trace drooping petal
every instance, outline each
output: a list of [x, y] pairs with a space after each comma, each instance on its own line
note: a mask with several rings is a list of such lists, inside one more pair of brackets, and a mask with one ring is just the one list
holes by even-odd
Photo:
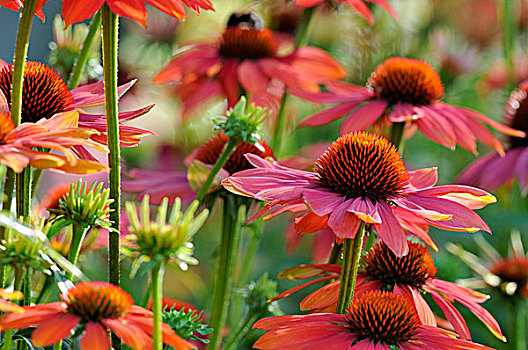
[[31, 340], [34, 346], [41, 347], [49, 346], [57, 343], [61, 340], [67, 338], [71, 333], [74, 328], [78, 325], [81, 320], [80, 317], [72, 314], [64, 313], [61, 316], [47, 319], [39, 324], [38, 326], [33, 332], [31, 336]]
[[395, 217], [391, 207], [383, 201], [378, 201], [378, 212], [381, 218], [381, 223], [373, 226], [379, 237], [398, 257], [404, 256], [409, 253], [409, 248], [407, 244], [406, 235], [396, 217]]
[[135, 350], [147, 349], [152, 347], [152, 339], [141, 329], [134, 325], [127, 322], [120, 318], [121, 319], [103, 319], [102, 323], [111, 330], [121, 339], [123, 343], [129, 346]]
[[237, 75], [241, 85], [251, 96], [257, 96], [265, 93], [268, 88], [269, 82], [269, 78], [261, 72], [259, 68], [253, 61], [249, 60], [244, 60], [238, 67], [237, 71]]
[[432, 167], [430, 168], [426, 168], [408, 172], [409, 178], [409, 183], [416, 189], [423, 189], [431, 187], [435, 185], [438, 179], [437, 167]]
[[344, 197], [339, 194], [331, 192], [325, 189], [318, 188], [316, 189], [306, 189], [302, 191], [302, 196], [313, 212], [320, 216], [323, 216], [329, 214], [333, 211], [340, 205], [344, 202]]
[[146, 18], [147, 14], [144, 0], [105, 0], [110, 9], [117, 15], [122, 17], [126, 17], [138, 22], [143, 26], [146, 27]]
[[185, 20], [185, 8], [180, 0], [145, 0], [150, 4], [155, 7], [159, 9], [170, 16], [174, 17], [181, 20]]
[[364, 105], [356, 109], [341, 125], [339, 130], [339, 134], [343, 135], [352, 131], [360, 130], [364, 130], [373, 125], [382, 115], [386, 109], [388, 105], [387, 101], [379, 100], [375, 100]]
[[95, 322], [88, 322], [85, 327], [85, 331], [79, 343], [81, 350], [104, 349], [108, 349], [111, 345], [109, 337], [106, 330], [99, 323]]
[[64, 20], [67, 27], [75, 23], [80, 22], [93, 16], [97, 10], [101, 8], [105, 2], [105, 0], [95, 0], [86, 2], [82, 1], [72, 0], [62, 0], [62, 10], [61, 15]]
[[354, 199], [349, 199], [340, 205], [331, 213], [328, 221], [328, 225], [332, 230], [337, 237], [342, 238], [349, 238], [351, 239], [355, 237], [362, 221], [353, 213], [349, 211], [349, 209]]
[[360, 197], [354, 199], [350, 206], [349, 205], [348, 211], [353, 213], [357, 216], [363, 221], [370, 224], [380, 224], [382, 221], [380, 215], [378, 211], [378, 202], [374, 206], [369, 199], [364, 199]]
[[360, 101], [356, 102], [351, 102], [343, 103], [333, 107], [326, 109], [311, 116], [305, 119], [298, 124], [298, 127], [311, 127], [325, 125], [330, 123], [344, 116], [353, 110], [360, 102]]
[[464, 339], [471, 340], [471, 336], [468, 328], [466, 323], [464, 319], [458, 310], [447, 300], [435, 291], [430, 289], [430, 293], [433, 298], [435, 302], [440, 308], [446, 317], [448, 321], [452, 324], [456, 332]]

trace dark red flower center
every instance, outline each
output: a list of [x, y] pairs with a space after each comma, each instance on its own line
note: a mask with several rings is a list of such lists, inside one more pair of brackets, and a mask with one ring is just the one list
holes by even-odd
[[[260, 142], [258, 146], [254, 144], [246, 142], [242, 142], [237, 147], [223, 167], [229, 174], [244, 170], [253, 168], [244, 155], [248, 153], [254, 154], [262, 158], [270, 157], [274, 158], [273, 150], [264, 142]], [[223, 133], [212, 137], [207, 143], [200, 147], [194, 159], [210, 165], [214, 165], [220, 156], [229, 139], [230, 138]]]
[[399, 195], [404, 187], [408, 182], [408, 174], [402, 159], [396, 148], [383, 137], [365, 132], [353, 132], [338, 138], [318, 160], [315, 165], [315, 171], [319, 174], [321, 185], [348, 198], [368, 198], [373, 201], [384, 200]]
[[267, 29], [258, 30], [254, 29], [245, 29], [238, 27], [228, 27], [223, 33], [219, 47], [219, 54], [225, 58], [233, 58], [242, 60], [247, 59], [258, 59], [275, 56], [277, 52], [277, 43], [271, 30]]
[[437, 270], [434, 264], [434, 260], [423, 245], [409, 241], [409, 254], [402, 257], [397, 257], [389, 247], [385, 243], [380, 243], [373, 247], [365, 256], [362, 263], [364, 268], [365, 273], [370, 279], [382, 281], [384, 286], [392, 288], [396, 283], [409, 286], [416, 288], [420, 288], [429, 280], [435, 277]]
[[491, 272], [501, 278], [502, 284], [512, 282], [517, 285], [516, 294], [522, 294], [528, 297], [528, 257], [510, 257], [501, 260], [496, 263], [490, 268], [490, 272]]
[[[508, 101], [506, 102], [504, 116], [505, 122], [515, 129], [528, 133], [528, 102], [527, 98], [528, 94], [528, 81], [525, 81], [518, 86], [510, 95]], [[524, 147], [528, 147], [528, 138], [522, 138], [510, 136], [509, 139], [509, 148]]]
[[62, 297], [68, 306], [67, 309], [70, 313], [80, 316], [85, 321], [98, 321], [109, 318], [118, 318], [126, 313], [134, 303], [132, 297], [127, 293], [118, 287], [105, 282], [85, 282], [79, 283], [69, 290], [67, 296]]
[[368, 81], [368, 86], [373, 89], [377, 97], [389, 101], [392, 105], [400, 102], [415, 105], [428, 105], [433, 102], [440, 99], [444, 96], [444, 89], [439, 74], [427, 63], [422, 61], [406, 58], [394, 57], [388, 59], [378, 66], [372, 74]]
[[375, 342], [381, 342], [390, 345], [394, 345], [411, 340], [421, 323], [415, 309], [404, 298], [388, 292], [375, 291], [365, 293], [354, 302], [350, 304], [346, 314], [348, 325], [351, 331], [359, 336], [360, 339], [369, 339]]
[[[22, 122], [36, 122], [43, 118], [51, 118], [54, 114], [68, 110], [73, 103], [73, 98], [67, 86], [62, 79], [59, 74], [45, 64], [38, 62], [27, 62], [24, 72], [23, 94], [22, 105]], [[6, 98], [7, 102], [11, 104], [11, 93], [13, 69], [12, 63], [0, 70], [0, 89]]]

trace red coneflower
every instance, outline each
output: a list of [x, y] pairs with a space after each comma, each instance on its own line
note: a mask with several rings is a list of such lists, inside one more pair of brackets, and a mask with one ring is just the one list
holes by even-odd
[[285, 56], [282, 49], [285, 43], [270, 30], [261, 28], [261, 20], [254, 15], [239, 16], [233, 15], [229, 21], [228, 26], [217, 42], [196, 44], [188, 47], [185, 51], [175, 57], [154, 79], [157, 84], [178, 83], [177, 93], [182, 101], [185, 114], [208, 98], [219, 96], [227, 98], [229, 107], [233, 107], [243, 92], [248, 96], [248, 100], [266, 100], [262, 95], [268, 96], [272, 100], [281, 99], [269, 91], [278, 82], [286, 86], [314, 92], [319, 90], [319, 84], [329, 81], [341, 79], [345, 76], [345, 69], [326, 52], [318, 48], [305, 46], [298, 48]]
[[[423, 325], [436, 326], [436, 319], [431, 309], [421, 294], [426, 293], [431, 295], [434, 301], [442, 311], [457, 333], [464, 339], [471, 339], [467, 324], [462, 316], [452, 304], [454, 300], [466, 307], [482, 321], [494, 335], [500, 339], [505, 340], [498, 324], [492, 315], [479, 304], [487, 300], [488, 296], [451, 282], [441, 280], [435, 277], [437, 270], [432, 257], [421, 244], [410, 242], [409, 247], [409, 254], [403, 257], [397, 257], [384, 243], [380, 243], [375, 246], [366, 254], [361, 263], [363, 268], [358, 274], [355, 293], [357, 297], [370, 290], [388, 290], [407, 299], [410, 304], [414, 306]], [[316, 313], [322, 310], [326, 312], [335, 311], [339, 294], [340, 280], [336, 280], [309, 295], [301, 302], [301, 310], [311, 310]], [[326, 275], [315, 280], [305, 283], [303, 287], [322, 281], [340, 278], [341, 270], [338, 265], [307, 265], [297, 271], [303, 271], [305, 278]], [[300, 289], [295, 287], [272, 299], [276, 300], [290, 295]], [[294, 267], [283, 272], [283, 276], [295, 277]], [[305, 273], [312, 270], [312, 274]], [[300, 274], [298, 279], [303, 278]]]
[[302, 92], [294, 92], [298, 96], [318, 103], [339, 103], [338, 105], [318, 113], [302, 121], [298, 126], [317, 126], [326, 124], [344, 116], [348, 116], [340, 126], [340, 135], [355, 130], [364, 130], [374, 125], [381, 126], [392, 123], [405, 123], [415, 125], [428, 139], [452, 149], [457, 145], [476, 154], [476, 139], [503, 154], [502, 145], [484, 125], [487, 125], [505, 134], [518, 137], [524, 137], [524, 133], [496, 122], [470, 109], [450, 105], [441, 101], [444, 95], [444, 89], [438, 73], [426, 62], [402, 57], [394, 57], [388, 59], [378, 66], [369, 79], [367, 87], [348, 84], [328, 84], [328, 92], [313, 94]]
[[250, 154], [245, 156], [255, 168], [236, 173], [223, 181], [223, 186], [231, 192], [270, 202], [267, 207], [301, 200], [305, 202], [309, 209], [319, 216], [328, 216], [328, 225], [338, 238], [354, 238], [362, 221], [372, 227], [381, 239], [399, 256], [404, 255], [408, 252], [406, 237], [399, 220], [420, 221], [436, 227], [452, 231], [474, 232], [480, 230], [490, 231], [488, 227], [471, 209], [480, 208], [496, 200], [493, 196], [479, 189], [467, 186], [434, 186], [437, 178], [435, 169], [425, 169], [407, 173], [404, 163], [395, 147], [382, 137], [364, 132], [354, 132], [338, 138], [315, 164], [315, 173], [287, 168]]
[[[503, 157], [496, 154], [488, 154], [478, 159], [467, 167], [457, 179], [456, 183], [471, 184], [492, 191], [504, 184], [508, 183], [515, 178], [519, 183], [522, 191], [525, 196], [528, 188], [528, 139], [510, 136], [508, 141], [507, 150]], [[511, 94], [505, 106], [504, 117], [505, 122], [514, 128], [528, 133], [528, 81], [523, 81]]]
[[[104, 93], [103, 82], [99, 82], [82, 86], [70, 91], [58, 73], [48, 66], [39, 62], [27, 62], [24, 73], [22, 108], [22, 122], [37, 122], [43, 118], [47, 119], [58, 113], [73, 111], [78, 114], [78, 126], [86, 128], [95, 129], [100, 133], [92, 136], [92, 140], [106, 145], [107, 139], [106, 116], [97, 114], [89, 114], [85, 112], [84, 108], [100, 106], [104, 106]], [[147, 130], [129, 126], [121, 123], [132, 120], [149, 112], [153, 105], [136, 110], [119, 113], [120, 131], [120, 147], [127, 147], [137, 146], [142, 137], [153, 133]], [[0, 68], [0, 91], [4, 94], [9, 104], [11, 99], [11, 89], [13, 69], [13, 64]], [[133, 81], [119, 87], [118, 91], [121, 96], [135, 83]], [[95, 159], [84, 149], [80, 147], [75, 149], [86, 159]]]
[[[172, 200], [179, 197], [184, 201], [190, 201], [195, 198], [201, 184], [208, 177], [208, 172], [218, 159], [229, 139], [223, 132], [214, 136], [203, 145], [195, 150], [186, 160], [189, 168], [189, 172], [167, 171], [158, 171], [134, 170], [129, 173], [133, 180], [123, 182], [123, 191], [140, 193], [138, 200], [149, 194], [151, 203], [160, 203], [165, 196]], [[212, 186], [211, 190], [219, 190], [219, 183], [229, 175], [239, 171], [251, 168], [251, 165], [244, 155], [249, 152], [263, 158], [274, 158], [273, 151], [265, 142], [261, 141], [258, 145], [246, 142], [239, 144], [217, 176], [216, 186]]]
[[272, 317], [258, 321], [253, 327], [267, 331], [254, 345], [255, 348], [268, 350], [279, 349], [305, 350], [317, 348], [322, 349], [347, 350], [391, 350], [394, 346], [404, 350], [436, 349], [441, 350], [473, 349], [492, 350], [486, 346], [459, 339], [453, 333], [437, 328], [421, 324], [417, 313], [405, 298], [388, 292], [375, 291], [364, 294], [351, 304], [344, 314], [323, 313], [306, 315], [292, 315]]
[[199, 14], [201, 9], [208, 10], [214, 10], [213, 5], [210, 0], [136, 0], [132, 1], [128, 0], [95, 0], [88, 2], [80, 2], [76, 0], [63, 0], [62, 5], [62, 12], [61, 14], [64, 19], [67, 26], [82, 21], [91, 17], [106, 3], [111, 10], [119, 16], [129, 18], [138, 22], [145, 26], [147, 17], [146, 2], [173, 17], [183, 20], [185, 19], [185, 9], [184, 4], [195, 12]]
[[[151, 312], [141, 307], [135, 305], [131, 296], [120, 288], [105, 282], [84, 282], [76, 285], [68, 291], [66, 295], [61, 296], [62, 302], [23, 307], [25, 313], [21, 314], [8, 313], [0, 317], [0, 329], [22, 329], [37, 325], [31, 336], [32, 344], [39, 347], [51, 346], [70, 336], [73, 331], [81, 336], [79, 344], [82, 349], [106, 349], [110, 347], [110, 341], [107, 332], [111, 331], [116, 335], [128, 346], [137, 350], [152, 348], [152, 327], [153, 321]], [[163, 323], [163, 339], [164, 343], [176, 349], [192, 349], [195, 348], [180, 337], [167, 325]]]
[[[374, 18], [372, 13], [366, 3], [367, 2], [377, 5], [385, 9], [392, 17], [397, 19], [398, 15], [390, 4], [387, 0], [335, 0], [332, 2], [347, 4], [361, 16], [367, 20], [369, 24], [374, 25]], [[295, 5], [302, 8], [308, 8], [313, 7], [325, 2], [325, 0], [294, 0]]]

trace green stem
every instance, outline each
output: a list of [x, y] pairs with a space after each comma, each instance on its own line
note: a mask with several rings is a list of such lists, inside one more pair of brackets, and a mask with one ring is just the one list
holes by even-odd
[[517, 28], [514, 16], [515, 12], [516, 1], [512, 0], [503, 0], [504, 4], [503, 13], [503, 53], [505, 62], [508, 81], [508, 86], [513, 86], [516, 82], [515, 73], [514, 50], [515, 46], [515, 42], [517, 35]]
[[119, 245], [120, 211], [121, 207], [120, 194], [120, 159], [119, 136], [118, 109], [117, 76], [118, 63], [117, 59], [118, 37], [118, 18], [105, 3], [102, 8], [102, 36], [105, 102], [107, 123], [109, 157], [108, 155], [110, 169], [109, 176], [110, 197], [113, 201], [110, 206], [111, 210], [110, 215], [110, 219], [112, 222], [112, 227], [116, 231], [109, 234], [109, 280], [111, 284], [119, 285], [120, 274], [119, 253]]
[[232, 194], [225, 197], [223, 208], [223, 226], [219, 248], [220, 254], [217, 264], [218, 269], [216, 274], [210, 325], [213, 329], [210, 339], [209, 350], [216, 350], [220, 349], [222, 339], [221, 334], [226, 320], [233, 279], [233, 273], [237, 250], [239, 243], [240, 230], [246, 214], [246, 205], [241, 205], [235, 208], [235, 198]]
[[20, 174], [16, 174], [16, 211], [18, 217], [22, 217], [26, 220], [29, 220], [29, 216], [31, 205], [31, 177], [32, 169], [29, 165]]
[[339, 244], [336, 242], [334, 242], [334, 244], [328, 260], [328, 264], [334, 264], [338, 263], [341, 259], [341, 255], [343, 246], [343, 244]]
[[24, 306], [32, 304], [31, 303], [31, 269], [27, 268], [25, 273], [24, 286], [24, 297], [23, 304]]
[[514, 325], [514, 350], [526, 350], [527, 348], [526, 334], [527, 328], [526, 330], [527, 303], [525, 300], [521, 300], [519, 304], [514, 313], [515, 314]]
[[[11, 205], [13, 197], [13, 193], [15, 184], [15, 179], [16, 175], [12, 169], [8, 168], [6, 174], [5, 182], [4, 186], [2, 206], [2, 210], [7, 210], [9, 213], [11, 210]], [[3, 228], [2, 231], [3, 233]]]
[[101, 25], [101, 11], [98, 11], [93, 18], [90, 25], [89, 30], [84, 40], [83, 44], [73, 68], [69, 78], [68, 87], [70, 90], [78, 87], [79, 81], [89, 56], [90, 51], [97, 32]]
[[4, 334], [4, 337], [2, 349], [5, 350], [12, 350], [12, 344], [13, 334], [13, 330], [9, 329], [11, 330], [6, 330]]
[[365, 224], [362, 222], [360, 227], [354, 239], [345, 239], [343, 249], [343, 258], [341, 280], [338, 303], [337, 309], [337, 313], [343, 314], [353, 298], [356, 280], [360, 262], [362, 249], [363, 239], [365, 231]]
[[401, 154], [404, 144], [403, 136], [405, 128], [405, 122], [396, 122], [392, 124], [390, 139], [391, 143], [399, 150], [400, 154]]
[[163, 284], [163, 280], [165, 269], [165, 262], [161, 261], [151, 272], [152, 288], [152, 312], [154, 313], [153, 330], [153, 343], [154, 345], [153, 350], [163, 350], [162, 322], [162, 306]]
[[[277, 116], [276, 124], [273, 133], [271, 144], [271, 146], [274, 151], [276, 155], [280, 155], [280, 150], [283, 133], [283, 129], [285, 109], [288, 99], [288, 95], [286, 91], [285, 91], [282, 96], [280, 105]], [[314, 14], [316, 6], [310, 8], [304, 9], [299, 25], [296, 36], [296, 40], [295, 47], [298, 47], [306, 45], [308, 38], [309, 26]]]
[[16, 127], [21, 123], [22, 115], [23, 78], [29, 44], [29, 41], [37, 0], [26, 0], [22, 9], [19, 23], [14, 56], [13, 63], [13, 71], [11, 93], [11, 117]]
[[219, 158], [218, 158], [206, 181], [202, 186], [196, 198], [201, 204], [206, 195], [209, 188], [220, 170], [225, 164], [235, 149], [239, 142], [236, 138], [229, 138], [228, 142], [225, 146]]
[[[75, 223], [72, 226], [72, 239], [68, 256], [68, 260], [74, 265], [76, 265], [81, 250], [82, 244], [86, 235], [90, 228], [83, 228], [82, 224]], [[72, 272], [65, 272], [65, 278], [72, 279]]]
[[222, 350], [228, 350], [232, 349], [237, 345], [239, 340], [243, 338], [246, 335], [250, 328], [256, 321], [259, 315], [251, 312], [248, 312], [243, 321], [239, 325], [237, 329], [233, 332], [231, 332], [226, 342], [228, 344]]

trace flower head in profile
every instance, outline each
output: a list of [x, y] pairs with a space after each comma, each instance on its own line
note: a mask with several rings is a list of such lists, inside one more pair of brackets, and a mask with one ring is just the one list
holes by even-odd
[[[262, 20], [253, 14], [241, 16], [235, 15], [231, 16], [227, 27], [217, 42], [194, 44], [175, 57], [154, 79], [157, 84], [177, 83], [177, 93], [183, 103], [184, 116], [205, 100], [214, 97], [226, 97], [229, 107], [233, 107], [244, 91], [250, 101], [266, 105], [265, 101], [273, 101], [280, 99], [280, 94], [271, 93], [275, 84], [311, 91], [319, 91], [319, 84], [343, 78], [345, 74], [344, 68], [327, 53], [319, 48], [304, 46], [284, 54], [288, 42], [283, 41], [270, 30], [262, 28]], [[275, 105], [271, 102], [267, 105]]]
[[[524, 195], [526, 195], [528, 188], [528, 138], [522, 138], [513, 136], [509, 136], [506, 148], [507, 149], [503, 157], [496, 154], [488, 154], [481, 157], [468, 166], [460, 175], [455, 182], [460, 183], [474, 185], [492, 191], [505, 184], [509, 184], [516, 178]], [[505, 106], [504, 115], [505, 122], [514, 128], [528, 133], [528, 81], [524, 81], [511, 93]]]
[[254, 328], [266, 330], [266, 333], [254, 344], [254, 348], [270, 350], [288, 348], [294, 350], [305, 350], [317, 348], [331, 348], [337, 350], [348, 350], [377, 349], [388, 350], [394, 347], [404, 350], [438, 349], [455, 350], [461, 349], [470, 350], [491, 350], [491, 348], [465, 340], [459, 339], [453, 333], [434, 327], [421, 324], [419, 317], [412, 305], [404, 298], [386, 291], [367, 292], [359, 297], [355, 302], [351, 303], [345, 314], [321, 313], [305, 315], [291, 315], [266, 318], [255, 323]]
[[[120, 338], [124, 344], [136, 350], [152, 348], [153, 317], [151, 312], [141, 307], [134, 305], [134, 301], [130, 295], [118, 287], [105, 282], [83, 282], [76, 285], [61, 296], [62, 301], [48, 304], [41, 304], [34, 306], [24, 306], [24, 314], [12, 313], [5, 314], [0, 317], [0, 329], [22, 329], [37, 326], [30, 337], [33, 345], [39, 347], [51, 346], [68, 337], [74, 332], [80, 336], [79, 346], [82, 350], [100, 349], [107, 349], [111, 345], [108, 333], [110, 331]], [[194, 349], [193, 346], [174, 333], [167, 324], [163, 324], [162, 330], [164, 343], [178, 350]]]
[[[104, 106], [104, 90], [102, 81], [95, 83], [81, 86], [70, 91], [58, 73], [48, 66], [39, 62], [27, 62], [24, 72], [24, 79], [22, 105], [22, 122], [37, 122], [43, 119], [50, 119], [53, 115], [69, 112], [78, 114], [78, 126], [95, 130], [99, 132], [92, 135], [91, 139], [96, 142], [107, 145], [107, 135], [106, 116], [102, 114], [88, 114], [84, 108]], [[122, 123], [138, 118], [151, 110], [153, 105], [136, 110], [120, 112], [119, 117], [120, 126], [119, 130], [121, 147], [132, 147], [138, 145], [142, 137], [153, 133], [150, 131], [130, 126]], [[11, 64], [0, 68], [0, 89], [10, 105], [11, 97], [11, 89], [13, 69], [13, 65]], [[83, 158], [93, 160], [95, 158], [83, 147], [78, 146], [75, 151]], [[118, 92], [121, 97], [134, 83], [133, 81], [119, 87]]]
[[465, 250], [461, 247], [450, 242], [447, 247], [449, 251], [457, 256], [473, 270], [479, 276], [475, 279], [465, 280], [461, 280], [460, 283], [467, 284], [473, 288], [497, 290], [508, 299], [523, 298], [528, 298], [528, 252], [525, 252], [519, 231], [514, 231], [511, 235], [510, 254], [504, 257], [499, 254], [492, 245], [487, 242], [483, 237], [477, 236], [475, 239], [480, 249], [482, 255], [486, 256], [486, 261]]
[[379, 238], [383, 241], [399, 256], [406, 255], [408, 251], [406, 236], [400, 221], [417, 221], [443, 229], [453, 231], [474, 232], [480, 230], [490, 231], [488, 227], [472, 209], [480, 208], [496, 200], [493, 196], [482, 190], [466, 186], [434, 186], [437, 179], [436, 168], [408, 172], [399, 153], [393, 145], [383, 137], [365, 132], [354, 132], [338, 138], [318, 160], [315, 165], [315, 173], [287, 168], [250, 154], [245, 156], [255, 168], [239, 172], [225, 179], [222, 184], [229, 191], [269, 202], [267, 208], [302, 201], [311, 211], [320, 216], [328, 216], [328, 225], [338, 238], [354, 238], [362, 222], [375, 230]]
[[304, 92], [294, 92], [298, 96], [318, 103], [338, 103], [338, 105], [318, 113], [302, 121], [298, 126], [317, 126], [326, 124], [342, 117], [347, 116], [340, 128], [340, 135], [356, 130], [364, 130], [373, 126], [384, 126], [393, 123], [404, 123], [415, 126], [428, 138], [435, 142], [452, 149], [457, 145], [473, 153], [477, 153], [476, 144], [477, 139], [502, 154], [503, 148], [500, 142], [485, 125], [489, 126], [504, 134], [523, 138], [524, 133], [496, 122], [475, 111], [461, 107], [453, 106], [441, 101], [444, 96], [444, 88], [439, 75], [427, 62], [401, 57], [392, 57], [380, 64], [372, 74], [366, 87], [341, 83], [327, 85], [329, 91], [312, 94]]
[[[105, 151], [104, 147], [87, 139], [97, 134], [96, 130], [77, 127], [77, 117], [67, 113], [54, 116], [48, 120], [44, 119], [36, 123], [30, 122], [23, 123], [16, 128], [7, 109], [8, 104], [0, 90], [0, 163], [4, 164], [17, 173], [21, 172], [28, 165], [40, 169], [51, 169], [62, 172], [82, 174], [87, 174], [106, 170], [107, 167], [94, 160], [77, 159], [72, 147], [86, 147]], [[39, 148], [54, 150], [55, 154], [40, 150]]]
[[[151, 171], [135, 169], [128, 174], [134, 179], [123, 182], [123, 191], [140, 194], [138, 199], [142, 199], [145, 195], [149, 195], [152, 203], [160, 204], [165, 196], [171, 201], [181, 197], [182, 202], [189, 202], [193, 200], [208, 176], [212, 168], [220, 156], [230, 137], [223, 132], [213, 136], [204, 144], [191, 153], [187, 160], [188, 171]], [[244, 154], [251, 153], [263, 158], [274, 158], [273, 152], [266, 142], [259, 141], [255, 143], [245, 142], [239, 143], [218, 175], [215, 181], [210, 188], [209, 193], [215, 192], [222, 188], [219, 182], [228, 176], [242, 170], [248, 169], [252, 167]]]
[[[361, 263], [362, 268], [358, 275], [355, 296], [360, 297], [363, 293], [374, 290], [388, 290], [407, 299], [410, 304], [414, 306], [422, 324], [437, 327], [436, 317], [421, 294], [430, 294], [434, 302], [438, 306], [459, 336], [465, 339], [471, 339], [468, 327], [462, 315], [453, 305], [454, 300], [466, 307], [485, 324], [490, 331], [501, 340], [506, 340], [502, 333], [499, 325], [492, 315], [480, 305], [487, 300], [488, 296], [451, 282], [441, 280], [436, 277], [437, 270], [432, 257], [424, 246], [413, 242], [409, 243], [409, 254], [399, 258], [382, 242], [374, 246], [364, 257]], [[339, 293], [341, 270], [340, 265], [304, 265], [285, 270], [280, 274], [282, 278], [294, 279], [317, 278], [304, 284], [303, 287], [322, 281], [333, 281], [307, 296], [300, 304], [301, 310], [310, 310], [314, 312], [335, 312]], [[295, 287], [280, 294], [271, 300], [276, 300], [290, 295], [300, 288]]]
[[82, 21], [91, 17], [105, 4], [109, 7], [112, 12], [121, 17], [126, 17], [138, 22], [144, 26], [146, 26], [147, 13], [146, 8], [147, 3], [153, 6], [171, 16], [181, 20], [185, 19], [185, 5], [195, 12], [199, 14], [201, 9], [206, 10], [214, 10], [211, 0], [136, 0], [132, 1], [128, 0], [96, 0], [88, 2], [80, 2], [76, 0], [63, 0], [62, 5], [62, 12], [61, 14], [64, 19], [67, 26]]

